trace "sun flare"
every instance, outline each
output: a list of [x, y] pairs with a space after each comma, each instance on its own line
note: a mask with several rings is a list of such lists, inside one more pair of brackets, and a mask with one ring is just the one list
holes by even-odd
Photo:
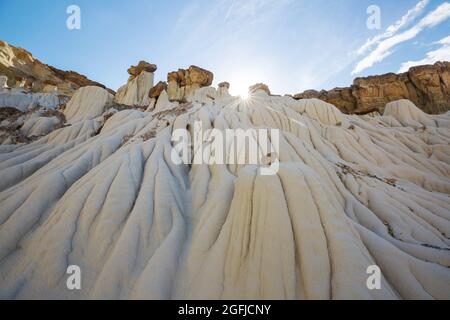
[[250, 96], [248, 89], [245, 91], [243, 91], [238, 95], [242, 101], [243, 99], [244, 101], [249, 100]]
[[234, 96], [240, 97], [243, 100], [247, 100], [249, 97], [249, 85], [245, 84], [237, 84], [239, 83], [233, 84], [234, 83], [231, 84], [230, 93]]
[[241, 76], [236, 76], [231, 78], [230, 81], [230, 94], [234, 96], [239, 97], [243, 100], [248, 100], [250, 97], [249, 91], [249, 87], [253, 84], [251, 79], [249, 79], [249, 77], [245, 75], [239, 75]]

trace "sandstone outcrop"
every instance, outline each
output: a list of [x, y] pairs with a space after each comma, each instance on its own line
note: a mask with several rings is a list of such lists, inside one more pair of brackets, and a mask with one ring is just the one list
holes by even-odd
[[227, 90], [230, 89], [230, 83], [228, 82], [222, 82], [218, 84], [218, 88], [226, 88]]
[[114, 96], [105, 89], [95, 86], [89, 86], [87, 87], [83, 87], [77, 90], [71, 99], [67, 104], [64, 111], [64, 115], [68, 122], [76, 122], [84, 120], [94, 119], [104, 113], [108, 107], [112, 107]]
[[153, 73], [157, 70], [157, 66], [154, 64], [149, 63], [145, 61], [140, 61], [137, 66], [132, 66], [126, 71], [129, 73], [130, 77], [129, 81], [130, 80], [132, 80], [138, 76], [143, 71], [150, 72], [148, 73]]
[[7, 83], [8, 79], [7, 76], [3, 75], [1, 75], [0, 78], [0, 89], [6, 88], [7, 87]]
[[140, 61], [137, 66], [132, 66], [127, 70], [130, 76], [126, 84], [119, 88], [115, 97], [117, 103], [131, 106], [146, 107], [150, 104], [150, 91], [153, 87], [154, 81], [154, 72], [157, 68], [157, 66], [144, 61]]
[[162, 92], [162, 91], [166, 90], [167, 92], [167, 83], [163, 81], [159, 81], [154, 87], [150, 89], [149, 93], [149, 97], [155, 99], [159, 97]]
[[28, 92], [24, 90], [17, 90], [15, 89], [7, 90], [3, 89], [5, 90], [0, 90], [0, 108], [7, 107], [15, 108], [23, 112], [24, 112], [37, 106], [53, 109], [64, 103], [64, 101], [68, 99], [68, 97], [62, 96], [57, 95], [53, 93], [36, 93]]
[[178, 71], [170, 72], [167, 77], [168, 87], [168, 94], [169, 100], [183, 102], [198, 89], [202, 87], [206, 87], [211, 85], [213, 81], [213, 73], [209, 71], [196, 66], [190, 66], [187, 70], [183, 69], [179, 69]]
[[429, 65], [413, 67], [406, 73], [398, 74], [391, 73], [383, 75], [355, 79], [353, 85], [348, 88], [337, 88], [327, 91], [321, 91], [309, 90], [294, 96], [296, 99], [317, 98], [330, 103], [334, 105], [344, 112], [347, 113], [363, 114], [378, 111], [382, 113], [386, 104], [393, 101], [401, 99], [407, 99], [411, 101], [426, 113], [435, 114], [443, 113], [450, 110], [450, 62], [438, 62], [433, 65]]
[[259, 90], [266, 92], [266, 94], [270, 96], [271, 94], [269, 87], [265, 84], [261, 83], [258, 83], [249, 87], [249, 93], [254, 93]]
[[0, 75], [7, 76], [7, 84], [9, 88], [22, 87], [33, 92], [49, 93], [57, 90], [60, 95], [66, 95], [71, 96], [78, 88], [86, 86], [98, 86], [104, 88], [114, 94], [114, 91], [97, 82], [90, 80], [86, 77], [73, 71], [64, 71], [45, 64], [34, 57], [26, 50], [11, 45], [3, 41], [0, 41]]

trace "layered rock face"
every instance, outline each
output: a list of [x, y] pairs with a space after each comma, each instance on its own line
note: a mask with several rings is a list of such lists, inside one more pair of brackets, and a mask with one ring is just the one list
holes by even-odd
[[168, 86], [168, 94], [169, 100], [181, 102], [184, 101], [198, 89], [202, 87], [206, 87], [211, 85], [213, 80], [213, 73], [207, 70], [200, 68], [196, 66], [190, 66], [187, 70], [183, 69], [169, 73], [167, 78]]
[[250, 94], [257, 92], [255, 91], [261, 90], [265, 92], [266, 94], [270, 96], [271, 94], [269, 87], [265, 84], [261, 83], [257, 83], [256, 85], [250, 86], [249, 91]]
[[[346, 115], [333, 105], [317, 99], [296, 100], [291, 97], [268, 96], [264, 86], [253, 87], [249, 100], [228, 95], [228, 83], [217, 88], [209, 87], [197, 88], [182, 102], [168, 99], [172, 91], [161, 90], [154, 107], [145, 111], [133, 108], [119, 111], [106, 90], [90, 87], [79, 89], [63, 111], [68, 124], [50, 131], [55, 119], [33, 120], [23, 131], [37, 129], [42, 135], [38, 139], [12, 144], [7, 142], [0, 146], [0, 296], [4, 299], [44, 298], [67, 299], [450, 299], [450, 113], [433, 116], [424, 113], [408, 100], [395, 101], [386, 105], [383, 115]], [[225, 164], [215, 163], [211, 151], [220, 131], [270, 128], [269, 142], [280, 145], [275, 155], [280, 168], [272, 175], [259, 174], [268, 164], [237, 164], [236, 158], [249, 156], [249, 149], [235, 149], [233, 144], [224, 144]], [[203, 150], [190, 143], [190, 161], [201, 151], [204, 162], [195, 164], [183, 163], [173, 152], [175, 145], [172, 135], [179, 130], [193, 130], [201, 123]], [[73, 265], [81, 268], [82, 290], [68, 290], [66, 270]], [[381, 290], [369, 290], [367, 286], [367, 268], [378, 265], [382, 271]], [[209, 84], [211, 76], [202, 72], [200, 77], [194, 77], [196, 86]], [[176, 78], [177, 88], [185, 88], [175, 75], [171, 75], [172, 89]]]
[[137, 66], [132, 66], [128, 69], [129, 77], [127, 84], [118, 89], [115, 99], [116, 103], [132, 106], [144, 107], [148, 106], [150, 102], [150, 98], [149, 94], [151, 89], [153, 88], [154, 80], [154, 73], [157, 69], [157, 66], [144, 61], [140, 61]]
[[393, 101], [401, 99], [409, 99], [426, 113], [435, 114], [443, 113], [450, 110], [450, 62], [438, 62], [433, 65], [420, 66], [411, 68], [408, 72], [400, 74], [389, 74], [364, 78], [356, 78], [351, 88], [338, 88], [328, 91], [319, 91], [310, 90], [294, 96], [296, 99], [311, 98], [317, 98], [333, 104], [345, 113], [351, 113], [362, 114], [377, 111], [382, 113], [386, 104]]
[[114, 96], [104, 89], [94, 86], [87, 86], [79, 89], [67, 104], [64, 110], [64, 114], [67, 121], [74, 123], [84, 120], [93, 119], [100, 116], [109, 108], [113, 106], [113, 102]]
[[[11, 45], [3, 41], [0, 41], [0, 76], [6, 77], [7, 85], [11, 88], [19, 87], [29, 90], [33, 92], [48, 93], [56, 91], [61, 95], [66, 95], [71, 96], [78, 88], [86, 86], [97, 86], [105, 88], [105, 86], [89, 79], [73, 71], [63, 71], [43, 63], [32, 56], [32, 54], [25, 50]], [[0, 80], [0, 88], [1, 84], [4, 80]], [[115, 91], [106, 89], [112, 93]]]

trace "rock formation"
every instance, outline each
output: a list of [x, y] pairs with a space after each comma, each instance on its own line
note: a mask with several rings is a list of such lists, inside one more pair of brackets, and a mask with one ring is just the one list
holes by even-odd
[[167, 77], [168, 87], [168, 94], [169, 100], [173, 101], [177, 101], [181, 102], [186, 101], [187, 97], [191, 95], [198, 89], [202, 87], [206, 87], [211, 85], [213, 81], [213, 73], [207, 70], [200, 68], [196, 66], [190, 66], [188, 70], [182, 69], [177, 70], [179, 71], [170, 72]]
[[103, 114], [109, 107], [112, 107], [114, 96], [106, 90], [102, 88], [94, 86], [89, 86], [87, 87], [83, 87], [76, 91], [72, 98], [67, 104], [64, 111], [65, 118], [71, 123], [75, 123], [82, 120], [88, 120], [96, 118]]
[[385, 105], [390, 102], [401, 99], [406, 99], [410, 100], [426, 113], [436, 114], [443, 113], [450, 110], [450, 62], [437, 62], [437, 64], [413, 67], [407, 73], [397, 74], [391, 73], [379, 76], [374, 76], [363, 78], [357, 78], [351, 87], [347, 88], [336, 88], [329, 91], [321, 91], [309, 90], [294, 96], [296, 99], [317, 98], [333, 104], [345, 113], [363, 114], [375, 111], [383, 112]]
[[218, 84], [218, 88], [226, 88], [228, 90], [230, 87], [230, 83], [228, 82], [222, 82]]
[[7, 87], [7, 83], [8, 79], [7, 76], [2, 75], [1, 77], [0, 75], [0, 89], [6, 88]]
[[130, 76], [129, 81], [133, 80], [135, 78], [141, 74], [141, 72], [145, 71], [149, 73], [153, 73], [157, 70], [157, 66], [155, 64], [151, 64], [145, 61], [140, 61], [137, 66], [132, 66], [126, 71], [128, 72]]
[[19, 90], [9, 90], [1, 91], [0, 89], [0, 108], [5, 107], [13, 107], [23, 112], [30, 109], [39, 106], [50, 108], [54, 108], [58, 107], [65, 98], [59, 96], [55, 94], [45, 93], [32, 93], [26, 92]]
[[149, 97], [155, 99], [159, 97], [162, 92], [163, 91], [167, 91], [167, 83], [162, 81], [159, 81], [154, 87], [150, 89], [149, 93]]
[[249, 88], [249, 93], [253, 93], [259, 90], [266, 92], [266, 94], [270, 96], [271, 94], [269, 87], [265, 84], [261, 83], [259, 83], [254, 85], [250, 87]]
[[[34, 57], [26, 50], [11, 45], [3, 41], [0, 41], [0, 76], [7, 76], [7, 84], [10, 88], [21, 87], [34, 92], [47, 93], [55, 91], [55, 87], [59, 94], [71, 96], [78, 88], [86, 86], [98, 86], [104, 88], [106, 87], [101, 84], [93, 81], [73, 71], [63, 71], [43, 63]], [[109, 92], [114, 93], [111, 89], [106, 88]]]
[[147, 107], [150, 103], [149, 91], [153, 88], [154, 78], [154, 72], [157, 68], [156, 65], [148, 63], [144, 61], [140, 61], [137, 66], [132, 66], [127, 70], [130, 76], [128, 80], [127, 84], [118, 89], [115, 99], [116, 103], [132, 106]]
[[[0, 145], [0, 297], [4, 299], [42, 298], [59, 299], [341, 299], [450, 299], [450, 113], [433, 116], [424, 113], [406, 99], [387, 104], [383, 115], [367, 116], [345, 115], [332, 105], [317, 99], [296, 100], [291, 97], [268, 96], [265, 90], [256, 90], [252, 98], [244, 101], [227, 93], [227, 85], [217, 89], [206, 87], [195, 90], [187, 102], [170, 101], [166, 90], [161, 91], [155, 108], [147, 112], [134, 109], [115, 111], [109, 93], [100, 88], [88, 87], [79, 89], [63, 111], [69, 124], [51, 131], [55, 118], [33, 120], [22, 129], [48, 133], [34, 140]], [[270, 128], [279, 130], [278, 173], [267, 176], [259, 175], [260, 165], [237, 165], [232, 145], [226, 145], [227, 164], [176, 164], [171, 155], [174, 145], [172, 134], [176, 129], [193, 128], [199, 120], [206, 130]], [[66, 286], [68, 265], [78, 265], [82, 271], [82, 290], [68, 290]], [[366, 285], [367, 267], [378, 264], [382, 271], [381, 290], [369, 290]], [[206, 132], [204, 145], [208, 150], [212, 141]]]
[[[332, 104], [315, 98], [297, 100], [289, 96], [273, 96], [265, 84], [254, 85], [249, 98], [232, 97], [228, 92], [230, 84], [221, 82], [217, 89], [211, 86], [213, 74], [195, 66], [168, 74], [168, 83], [160, 82], [153, 88], [154, 65], [142, 62], [129, 69], [130, 80], [115, 96], [99, 86], [79, 87], [68, 102], [56, 94], [34, 93], [16, 89], [0, 89], [0, 299], [450, 299], [450, 112], [437, 115], [425, 114], [411, 100], [394, 100], [366, 115], [347, 115]], [[262, 156], [259, 163], [239, 163], [252, 157], [252, 149], [220, 138], [230, 132], [242, 132], [248, 140], [256, 143], [256, 152]], [[68, 266], [78, 266], [81, 271], [82, 290], [67, 290]], [[181, 133], [200, 134], [200, 143], [187, 143], [185, 156], [178, 153], [176, 135]], [[367, 288], [368, 268], [375, 265], [381, 269], [381, 290]], [[438, 93], [432, 76], [423, 91]], [[250, 130], [266, 130], [271, 133], [262, 141]], [[260, 174], [275, 164], [278, 169], [271, 175]], [[357, 98], [371, 106], [382, 100]], [[262, 152], [267, 142], [278, 147], [268, 152]], [[398, 87], [383, 87], [383, 97]], [[356, 103], [348, 106], [348, 112], [357, 110]], [[344, 95], [356, 98], [354, 89]], [[216, 162], [221, 153], [225, 162]], [[441, 103], [438, 96], [429, 101]], [[414, 83], [417, 89], [425, 80]]]

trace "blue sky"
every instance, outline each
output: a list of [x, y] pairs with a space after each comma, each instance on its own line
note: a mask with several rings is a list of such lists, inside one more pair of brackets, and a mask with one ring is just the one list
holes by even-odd
[[[257, 82], [265, 82], [275, 94], [297, 93], [306, 89], [330, 89], [337, 86], [349, 86], [355, 77], [399, 71], [416, 64], [432, 62], [437, 59], [450, 60], [450, 2], [435, 0], [193, 0], [125, 0], [0, 0], [0, 39], [28, 50], [43, 62], [65, 70], [75, 70], [114, 89], [125, 83], [128, 76], [125, 69], [142, 59], [158, 65], [156, 80], [165, 80], [167, 72], [194, 64], [214, 71], [215, 83], [229, 80], [235, 93]], [[66, 8], [73, 3], [81, 8], [81, 30], [66, 29]], [[370, 15], [366, 12], [369, 5], [377, 5], [381, 11], [381, 29], [368, 29], [366, 22]]]

